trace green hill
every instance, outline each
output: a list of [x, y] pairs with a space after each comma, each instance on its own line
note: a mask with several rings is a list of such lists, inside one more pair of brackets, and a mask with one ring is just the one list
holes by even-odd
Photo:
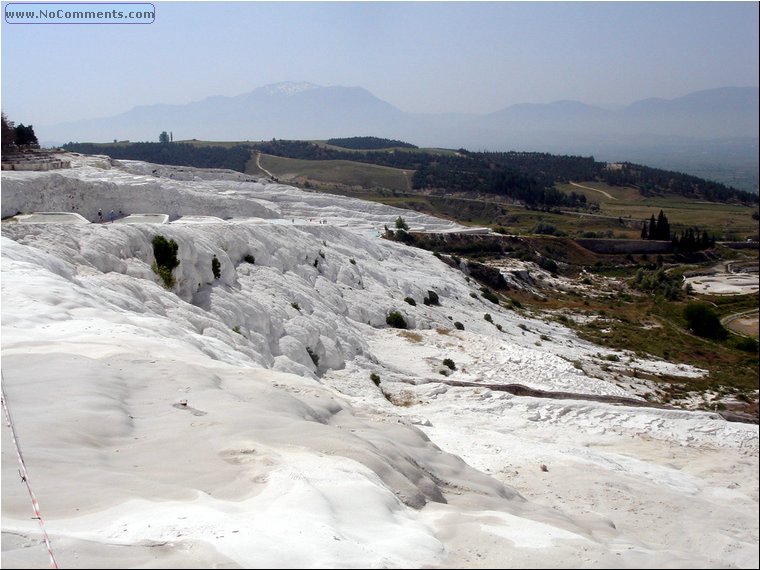
[[[489, 153], [447, 149], [419, 148], [398, 141], [368, 137], [320, 141], [277, 140], [254, 142], [231, 142], [193, 141], [169, 143], [67, 144], [66, 150], [167, 164], [230, 169], [269, 177], [307, 188], [358, 197], [425, 212], [477, 225], [503, 226], [524, 233], [555, 228], [571, 236], [638, 238], [643, 222], [663, 209], [678, 232], [692, 227], [708, 231], [720, 240], [743, 239], [757, 235], [757, 195], [693, 176], [630, 163], [608, 164], [590, 157], [566, 156], [529, 152]], [[335, 142], [357, 148], [336, 147]]]

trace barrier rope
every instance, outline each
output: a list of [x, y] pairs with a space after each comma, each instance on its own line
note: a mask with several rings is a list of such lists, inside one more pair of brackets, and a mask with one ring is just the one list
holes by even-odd
[[0, 370], [0, 377], [2, 381], [0, 384], [0, 398], [4, 412], [7, 426], [9, 427], [11, 438], [16, 452], [17, 458], [20, 468], [19, 473], [22, 481], [25, 485], [31, 500], [35, 516], [39, 524], [49, 556], [50, 567], [54, 569], [58, 569], [49, 537], [45, 528], [44, 521], [41, 514], [39, 504], [30, 484], [29, 477], [18, 441], [13, 421], [8, 407], [4, 376]]

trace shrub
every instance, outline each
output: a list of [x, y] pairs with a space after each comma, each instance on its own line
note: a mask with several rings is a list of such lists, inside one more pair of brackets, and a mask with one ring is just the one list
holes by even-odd
[[177, 258], [178, 244], [173, 240], [167, 240], [163, 235], [156, 235], [152, 240], [153, 250], [155, 261], [152, 265], [152, 269], [162, 280], [167, 289], [171, 289], [175, 282], [173, 274], [173, 270], [178, 266], [180, 262]]
[[351, 264], [356, 265], [356, 263], [355, 259], [351, 258], [350, 257], [349, 261]]
[[388, 315], [386, 319], [386, 323], [390, 326], [395, 328], [404, 329], [408, 329], [407, 324], [405, 319], [402, 314], [398, 311], [391, 311]]
[[253, 255], [247, 254], [244, 258], [244, 260], [246, 263], [255, 264], [255, 259]]
[[292, 302], [291, 305], [294, 309], [300, 312], [301, 310], [300, 305], [296, 302]]
[[221, 275], [221, 265], [216, 255], [214, 255], [212, 259], [211, 265], [213, 274], [215, 279], [219, 279]]
[[542, 222], [538, 222], [534, 227], [532, 233], [536, 234], [558, 236], [564, 236], [567, 234], [552, 224]]
[[486, 299], [495, 304], [498, 304], [499, 302], [498, 298], [490, 289], [486, 288], [482, 288], [481, 290], [482, 292], [482, 296]]
[[470, 292], [470, 297], [477, 299], [477, 294], [473, 292]]
[[177, 258], [178, 244], [173, 240], [167, 240], [163, 235], [155, 235], [152, 241], [154, 255], [156, 262], [159, 267], [165, 267], [171, 270], [178, 266], [180, 262]]
[[737, 349], [748, 352], [758, 352], [758, 341], [752, 338], [745, 337], [737, 341], [735, 345]]
[[151, 268], [161, 279], [166, 289], [171, 289], [175, 283], [175, 279], [172, 273], [172, 271], [165, 267], [159, 267], [155, 262], [151, 264]]
[[615, 362], [619, 362], [620, 360], [619, 356], [615, 354], [610, 354], [605, 357], [607, 361]]
[[484, 318], [487, 322], [492, 323], [493, 323], [492, 317], [490, 314], [486, 313], [485, 315], [484, 313]]
[[409, 227], [403, 219], [399, 216], [396, 220], [395, 223], [395, 227], [399, 230], [403, 230], [405, 231], [409, 229]]
[[407, 297], [403, 300], [412, 306], [416, 306], [416, 302], [413, 298], [409, 297]]
[[465, 328], [463, 324], [461, 322], [457, 321], [454, 324], [456, 329], [460, 330], [464, 330]]
[[423, 299], [423, 301], [425, 305], [440, 305], [439, 298], [438, 294], [434, 291], [428, 290], [428, 296]]
[[546, 257], [542, 257], [538, 263], [539, 267], [555, 275], [558, 271], [558, 266], [556, 262], [551, 259]]
[[727, 338], [728, 334], [726, 330], [720, 322], [720, 320], [711, 307], [703, 303], [693, 302], [687, 305], [684, 310], [684, 317], [686, 320], [689, 328], [694, 334], [708, 339], [721, 340]]
[[456, 370], [456, 366], [453, 360], [449, 358], [447, 358], [442, 360], [443, 365], [448, 367], [452, 371]]
[[410, 244], [415, 242], [414, 236], [403, 229], [398, 229], [395, 233], [395, 239], [403, 243]]
[[375, 373], [371, 373], [370, 376], [370, 380], [378, 387], [381, 381], [381, 380], [379, 375]]

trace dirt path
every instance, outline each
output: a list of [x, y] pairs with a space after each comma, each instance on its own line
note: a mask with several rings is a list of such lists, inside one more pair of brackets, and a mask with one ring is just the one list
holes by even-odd
[[576, 187], [593, 191], [603, 194], [606, 197], [612, 200], [616, 200], [618, 199], [614, 197], [605, 191], [603, 190], [590, 187], [578, 184], [573, 182], [569, 182], [569, 184]]
[[759, 329], [759, 314], [757, 308], [749, 311], [729, 315], [721, 319], [721, 324], [730, 329], [734, 332], [742, 336], [757, 338]]
[[266, 173], [269, 177], [273, 179], [275, 178], [273, 174], [262, 166], [261, 167], [260, 160], [261, 153], [257, 152], [256, 155], [256, 166], [262, 171]]

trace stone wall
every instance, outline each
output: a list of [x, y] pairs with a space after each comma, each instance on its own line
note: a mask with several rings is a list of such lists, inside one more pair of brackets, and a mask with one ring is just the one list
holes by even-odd
[[584, 238], [575, 240], [579, 245], [595, 253], [602, 254], [640, 254], [671, 253], [674, 249], [671, 241], [641, 240], [605, 239], [598, 239]]
[[43, 153], [29, 152], [27, 153], [15, 153], [3, 155], [1, 166], [2, 170], [23, 171], [46, 171], [66, 168], [70, 168], [70, 161], [58, 158], [54, 155]]

